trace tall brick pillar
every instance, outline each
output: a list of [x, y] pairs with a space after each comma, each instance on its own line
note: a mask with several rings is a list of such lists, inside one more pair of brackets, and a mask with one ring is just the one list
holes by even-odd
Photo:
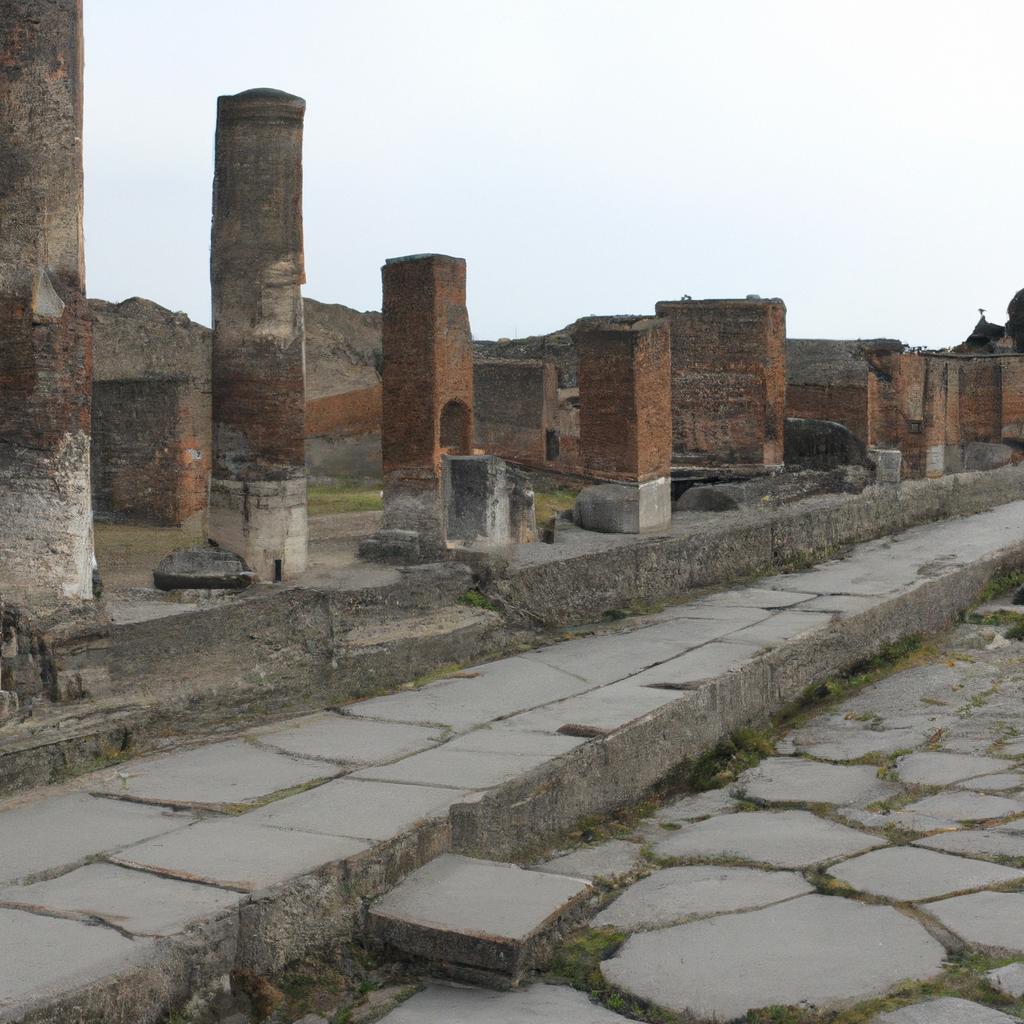
[[466, 298], [466, 261], [436, 253], [389, 259], [383, 268], [383, 406], [382, 439], [384, 482], [384, 534], [403, 547], [403, 538], [393, 534], [403, 532], [407, 555], [429, 558], [444, 549], [446, 541], [442, 487], [442, 455], [467, 455], [471, 450], [473, 434], [473, 358]]
[[0, 5], [0, 593], [44, 592], [77, 598], [91, 597], [92, 533], [89, 470], [92, 341], [84, 295], [82, 131], [83, 53], [81, 0], [4, 0]]
[[656, 303], [656, 315], [668, 319], [671, 329], [673, 387], [672, 391], [673, 465], [703, 468], [728, 467], [758, 471], [762, 466], [783, 464], [783, 434], [785, 411], [785, 305], [780, 299], [745, 299], [665, 301]]
[[212, 388], [214, 456], [210, 493], [209, 536], [221, 546], [242, 556], [261, 580], [287, 579], [305, 570], [307, 555], [306, 475], [304, 454], [305, 408], [304, 322], [300, 286], [304, 281], [302, 214], [302, 138], [305, 101], [271, 89], [257, 89], [218, 99], [211, 263], [213, 314]]
[[632, 533], [665, 525], [671, 518], [671, 465], [672, 443], [671, 399], [672, 373], [670, 330], [665, 320], [614, 317], [583, 319], [576, 330], [580, 407], [580, 457], [584, 474], [608, 483], [583, 491], [578, 506], [583, 527], [602, 531]]

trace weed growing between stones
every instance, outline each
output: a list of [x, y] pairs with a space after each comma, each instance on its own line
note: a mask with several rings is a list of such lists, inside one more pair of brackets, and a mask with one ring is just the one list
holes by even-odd
[[737, 730], [710, 750], [696, 759], [687, 772], [686, 782], [692, 791], [699, 792], [720, 788], [733, 781], [746, 770], [757, 765], [763, 757], [771, 756], [775, 752], [774, 743], [769, 734], [750, 727], [745, 727]]
[[496, 612], [497, 608], [485, 595], [478, 590], [474, 589], [468, 590], [457, 599], [457, 603], [467, 606], [490, 611]]
[[982, 591], [977, 600], [974, 607], [984, 604], [1012, 589], [1016, 589], [1024, 584], [1024, 569], [1013, 571], [995, 576], [991, 579]]

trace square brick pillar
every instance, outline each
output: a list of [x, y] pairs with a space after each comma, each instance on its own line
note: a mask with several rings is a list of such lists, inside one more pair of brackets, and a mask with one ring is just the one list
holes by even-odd
[[583, 473], [605, 484], [584, 490], [577, 505], [583, 527], [602, 531], [632, 533], [664, 526], [671, 519], [671, 339], [667, 322], [650, 318], [612, 317], [583, 319], [577, 327], [578, 376], [580, 400], [580, 454]]
[[661, 301], [656, 304], [656, 315], [667, 319], [671, 329], [673, 466], [754, 468], [782, 465], [785, 409], [785, 305], [780, 299], [751, 299]]
[[439, 558], [446, 547], [445, 504], [442, 492], [442, 459], [445, 454], [466, 455], [472, 452], [473, 424], [473, 358], [466, 298], [466, 262], [462, 259], [432, 253], [389, 259], [382, 269], [383, 293], [383, 400], [382, 445], [384, 482], [384, 514], [381, 538], [387, 553], [412, 561]]

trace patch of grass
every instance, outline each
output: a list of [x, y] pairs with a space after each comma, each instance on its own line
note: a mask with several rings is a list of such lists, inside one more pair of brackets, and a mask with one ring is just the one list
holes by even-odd
[[457, 603], [471, 607], [492, 611], [497, 611], [496, 606], [482, 593], [478, 590], [474, 589], [469, 589], [457, 599]]
[[1024, 570], [1016, 570], [998, 575], [992, 578], [980, 594], [975, 607], [988, 602], [1009, 590], [1017, 588], [1024, 584]]
[[696, 792], [717, 789], [733, 781], [744, 771], [758, 764], [763, 757], [770, 756], [774, 753], [774, 743], [768, 734], [749, 727], [744, 727], [736, 731], [697, 759], [690, 765], [686, 778], [687, 787]]
[[120, 746], [112, 742], [102, 744], [99, 751], [94, 757], [78, 763], [61, 765], [51, 768], [49, 784], [58, 784], [102, 769], [111, 767], [130, 759], [133, 755], [129, 738], [126, 734]]
[[374, 481], [343, 479], [330, 484], [312, 484], [307, 489], [307, 511], [310, 516], [356, 512], [377, 511], [383, 508], [379, 482]]
[[1017, 622], [1009, 627], [1004, 634], [1007, 639], [1018, 641], [1024, 640], [1024, 617], [1021, 617]]
[[548, 522], [560, 513], [573, 507], [580, 488], [563, 487], [550, 490], [535, 490], [534, 494], [535, 514], [538, 525]]
[[666, 606], [666, 602], [656, 602], [647, 604], [636, 602], [627, 607], [607, 610], [603, 613], [603, 618], [608, 621], [618, 621], [628, 618], [655, 614], [662, 611]]

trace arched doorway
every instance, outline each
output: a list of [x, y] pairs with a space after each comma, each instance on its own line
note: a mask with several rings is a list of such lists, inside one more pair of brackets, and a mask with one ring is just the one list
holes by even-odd
[[461, 455], [469, 454], [471, 446], [470, 427], [470, 415], [467, 407], [462, 401], [452, 400], [445, 405], [441, 413], [440, 422], [440, 446], [452, 454]]

